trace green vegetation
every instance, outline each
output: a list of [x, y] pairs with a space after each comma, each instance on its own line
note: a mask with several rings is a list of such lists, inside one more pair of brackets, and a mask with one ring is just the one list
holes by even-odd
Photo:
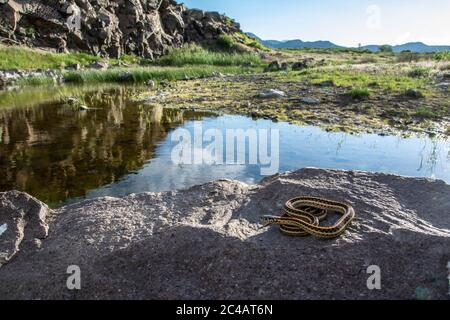
[[444, 52], [439, 52], [435, 54], [435, 59], [438, 61], [450, 61], [450, 51], [442, 51]]
[[[166, 80], [170, 81], [209, 77], [219, 72], [230, 74], [238, 74], [254, 72], [255, 68], [249, 67], [227, 66], [229, 67], [207, 66], [200, 66], [174, 67], [151, 67], [129, 68], [117, 68], [105, 70], [68, 71], [63, 73], [64, 81], [66, 83], [143, 83], [149, 80], [159, 81]], [[53, 80], [48, 77], [43, 76], [24, 79], [19, 83], [22, 85], [39, 85], [50, 84]]]
[[[325, 68], [321, 69], [317, 68], [313, 69], [308, 69], [298, 72], [290, 72], [287, 76], [287, 80], [295, 79], [300, 80], [307, 81], [312, 84], [318, 85], [326, 81], [332, 81], [336, 86], [343, 87], [365, 88], [378, 89], [393, 92], [401, 92], [413, 88], [420, 89], [426, 93], [428, 87], [426, 78], [414, 78], [406, 76], [391, 74], [383, 72], [370, 72], [363, 70], [351, 69]], [[280, 73], [279, 77], [284, 77]]]
[[249, 37], [245, 34], [241, 33], [236, 33], [235, 36], [238, 40], [247, 46], [263, 51], [269, 52], [271, 50], [270, 49], [257, 40]]
[[235, 40], [230, 35], [224, 34], [218, 37], [217, 42], [218, 46], [226, 50], [230, 50], [234, 48], [236, 45]]
[[65, 66], [78, 63], [84, 65], [100, 60], [101, 58], [84, 53], [76, 53], [60, 54], [18, 46], [8, 46], [0, 45], [0, 69], [24, 69], [28, 70], [41, 69], [56, 69], [65, 67]]
[[210, 51], [195, 45], [189, 45], [182, 48], [173, 50], [168, 54], [157, 60], [154, 64], [165, 66], [182, 66], [195, 65], [230, 66], [258, 66], [262, 64], [261, 58], [258, 55], [250, 53], [236, 53], [218, 52]]
[[411, 77], [416, 78], [427, 77], [430, 75], [431, 71], [431, 69], [429, 68], [421, 67], [417, 67], [408, 72], [408, 76]]
[[428, 119], [434, 119], [438, 117], [438, 115], [431, 109], [427, 107], [418, 107], [415, 111], [415, 115], [417, 118]]
[[354, 99], [364, 99], [369, 97], [370, 96], [370, 92], [369, 89], [365, 88], [354, 88], [348, 92], [348, 95]]
[[393, 49], [392, 46], [388, 45], [383, 45], [379, 47], [379, 51], [383, 53], [393, 53]]

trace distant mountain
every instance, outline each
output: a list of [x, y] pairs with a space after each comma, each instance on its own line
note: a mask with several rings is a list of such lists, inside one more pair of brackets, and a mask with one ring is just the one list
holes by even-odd
[[274, 40], [264, 40], [252, 33], [247, 33], [248, 36], [253, 38], [259, 41], [264, 45], [268, 47], [275, 48], [295, 49], [302, 48], [344, 48], [329, 41], [323, 41], [305, 42], [299, 39], [293, 40], [282, 41]]
[[[302, 48], [317, 48], [321, 49], [340, 48], [347, 48], [342, 46], [337, 45], [329, 41], [325, 41], [305, 42], [301, 40], [289, 40], [285, 41], [271, 40], [264, 40], [252, 33], [247, 33], [248, 36], [253, 38], [257, 40], [263, 44], [268, 47], [275, 48], [299, 49]], [[401, 44], [403, 45], [392, 46], [393, 50], [398, 53], [404, 51], [408, 51], [420, 53], [425, 53], [446, 51], [450, 51], [450, 46], [430, 46], [425, 44], [421, 42], [410, 42], [412, 43]], [[374, 52], [378, 52], [381, 45], [367, 45], [360, 48]]]
[[[398, 53], [404, 51], [408, 51], [420, 53], [426, 53], [446, 51], [450, 51], [450, 46], [430, 46], [425, 44], [421, 42], [410, 42], [412, 43], [401, 44], [403, 45], [392, 46], [393, 50]], [[365, 49], [375, 52], [379, 51], [379, 45], [367, 45], [369, 46], [364, 46], [360, 48]]]

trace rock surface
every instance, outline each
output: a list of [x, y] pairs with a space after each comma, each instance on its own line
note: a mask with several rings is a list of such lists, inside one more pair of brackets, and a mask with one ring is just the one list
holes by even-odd
[[48, 234], [48, 227], [46, 220], [50, 212], [48, 207], [43, 203], [24, 193], [14, 191], [6, 193], [0, 193], [0, 267], [12, 259], [23, 247], [35, 247], [40, 245], [40, 240], [46, 238]]
[[88, 0], [1, 0], [0, 5], [0, 36], [7, 39], [12, 43], [20, 43], [32, 46], [54, 48], [61, 52], [65, 52], [69, 49], [81, 50], [104, 56], [118, 57], [124, 54], [134, 54], [150, 58], [156, 57], [165, 53], [169, 48], [181, 46], [185, 42], [205, 42], [217, 39], [221, 33], [232, 33], [240, 30], [239, 25], [228, 18], [213, 12], [205, 12], [197, 10], [190, 10], [172, 0], [104, 0], [100, 1]]
[[[450, 186], [440, 181], [400, 177], [393, 175], [311, 169], [305, 169], [267, 178], [257, 185], [252, 186], [233, 181], [218, 181], [182, 191], [137, 194], [122, 198], [100, 198], [61, 208], [55, 211], [56, 220], [51, 223], [49, 236], [38, 251], [28, 251], [18, 254], [14, 260], [0, 268], [0, 299], [46, 299], [50, 298], [67, 299], [128, 298], [144, 299], [205, 298], [226, 299], [412, 299], [418, 298], [446, 299], [448, 290], [446, 267], [450, 257]], [[259, 218], [265, 214], [278, 214], [283, 203], [291, 197], [303, 194], [326, 197], [350, 202], [356, 208], [357, 218], [342, 237], [328, 242], [311, 237], [291, 238], [281, 235], [276, 227], [260, 229]], [[81, 291], [69, 291], [66, 287], [68, 265], [78, 265], [81, 270]], [[381, 268], [381, 290], [367, 290], [367, 268], [374, 264]], [[16, 197], [16, 193], [2, 193], [3, 202]]]

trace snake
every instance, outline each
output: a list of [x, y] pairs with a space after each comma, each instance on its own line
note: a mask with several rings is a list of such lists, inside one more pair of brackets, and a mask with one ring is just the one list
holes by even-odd
[[[268, 215], [262, 216], [263, 228], [272, 225], [279, 225], [282, 233], [286, 235], [299, 237], [311, 235], [321, 238], [329, 239], [336, 238], [343, 234], [351, 222], [355, 217], [355, 211], [353, 207], [346, 203], [321, 198], [306, 196], [301, 196], [288, 200], [283, 207], [284, 214], [281, 216], [276, 216]], [[335, 212], [343, 216], [332, 226], [321, 226], [320, 222], [326, 218], [329, 212]]]

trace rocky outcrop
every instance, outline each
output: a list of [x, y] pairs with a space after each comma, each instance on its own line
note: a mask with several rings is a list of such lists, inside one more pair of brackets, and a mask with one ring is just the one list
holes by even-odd
[[71, 49], [85, 51], [98, 55], [118, 57], [124, 54], [134, 54], [150, 58], [162, 55], [170, 48], [180, 46], [185, 42], [206, 42], [217, 39], [220, 34], [240, 31], [240, 26], [228, 18], [216, 13], [191, 10], [171, 0], [104, 0], [100, 1], [82, 0], [0, 0], [0, 35], [3, 39], [16, 43], [26, 44], [30, 46], [54, 48], [61, 52]]
[[24, 193], [15, 191], [6, 193], [0, 193], [0, 266], [9, 261], [22, 249], [27, 247], [32, 248], [40, 248], [41, 240], [47, 237], [48, 233], [48, 227], [46, 220], [49, 214], [49, 208], [43, 203]]
[[[41, 298], [86, 299], [108, 298], [167, 299], [171, 298], [266, 299], [445, 299], [448, 289], [446, 267], [450, 257], [450, 186], [444, 182], [371, 173], [306, 169], [267, 178], [258, 185], [248, 185], [234, 181], [218, 181], [181, 191], [136, 194], [123, 198], [104, 198], [82, 202], [56, 210], [57, 219], [50, 226], [50, 233], [40, 250], [19, 253], [14, 260], [0, 268], [0, 298], [17, 298], [34, 299]], [[283, 203], [289, 198], [301, 194], [306, 194], [348, 201], [356, 208], [357, 218], [341, 238], [328, 241], [312, 238], [291, 238], [281, 235], [276, 227], [260, 229], [259, 216], [266, 214], [278, 214]], [[81, 271], [81, 291], [69, 291], [66, 287], [68, 265], [78, 265]], [[377, 265], [381, 270], [381, 290], [369, 290], [367, 286], [368, 266]], [[14, 194], [4, 193], [2, 199], [14, 198]]]

